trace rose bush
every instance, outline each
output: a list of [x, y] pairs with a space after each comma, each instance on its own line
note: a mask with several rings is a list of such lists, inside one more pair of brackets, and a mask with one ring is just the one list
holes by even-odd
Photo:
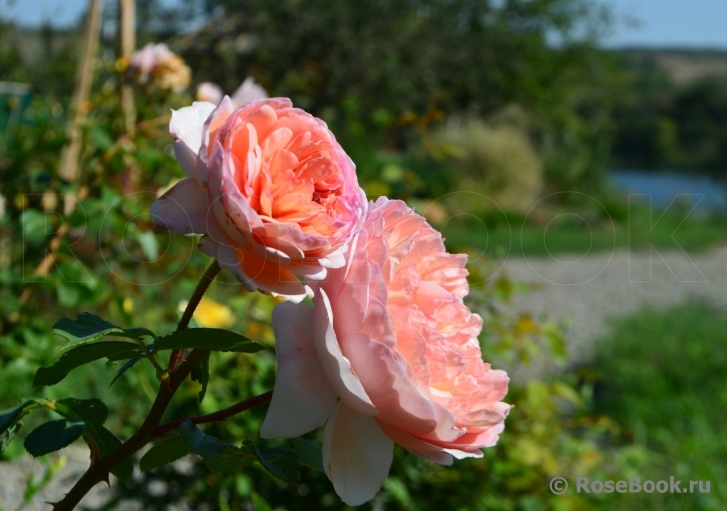
[[273, 313], [278, 369], [272, 401], [261, 431], [263, 438], [295, 438], [325, 424], [323, 447], [323, 465], [338, 494], [349, 505], [358, 505], [374, 497], [389, 473], [395, 442], [414, 454], [447, 465], [455, 458], [482, 457], [481, 448], [495, 445], [511, 406], [501, 402], [506, 394], [509, 379], [504, 371], [494, 370], [482, 361], [478, 338], [483, 320], [464, 305], [463, 298], [468, 292], [466, 256], [446, 254], [441, 235], [402, 202], [382, 198], [370, 205], [363, 227], [352, 242], [345, 266], [328, 272], [327, 279], [311, 283], [315, 291], [314, 306], [279, 303]]
[[235, 110], [230, 99], [226, 96], [219, 106], [200, 102], [173, 112], [169, 130], [175, 138], [175, 156], [187, 176], [153, 204], [151, 212], [155, 222], [177, 233], [203, 235], [199, 250], [218, 260], [221, 266], [234, 273], [248, 290], [256, 289], [298, 302], [311, 293], [310, 288], [298, 281], [296, 275], [305, 276], [310, 282], [324, 278], [328, 268], [342, 267], [348, 243], [361, 226], [366, 206], [365, 195], [358, 185], [354, 165], [322, 121], [297, 108], [288, 99], [278, 98], [252, 101]]

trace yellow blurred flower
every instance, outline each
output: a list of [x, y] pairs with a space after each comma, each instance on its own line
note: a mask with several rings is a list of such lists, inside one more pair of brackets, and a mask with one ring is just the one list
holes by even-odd
[[128, 297], [127, 297], [123, 299], [122, 307], [125, 313], [130, 314], [132, 313], [134, 308], [134, 304], [132, 299]]
[[215, 328], [229, 328], [234, 324], [235, 318], [232, 310], [228, 307], [208, 298], [202, 298], [196, 309], [193, 317], [200, 327]]

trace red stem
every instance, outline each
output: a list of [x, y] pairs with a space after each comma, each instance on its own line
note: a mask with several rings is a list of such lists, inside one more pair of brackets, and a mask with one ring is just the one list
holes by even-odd
[[151, 435], [152, 438], [163, 436], [177, 428], [183, 423], [188, 421], [195, 424], [199, 424], [222, 421], [258, 405], [270, 401], [272, 397], [272, 390], [263, 394], [253, 397], [222, 410], [205, 415], [189, 418], [184, 418], [172, 421], [156, 428]]

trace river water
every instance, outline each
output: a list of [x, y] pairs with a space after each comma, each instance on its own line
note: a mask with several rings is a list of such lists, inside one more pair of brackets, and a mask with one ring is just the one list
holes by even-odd
[[[652, 205], [665, 207], [675, 200], [684, 205], [692, 206], [697, 204], [695, 211], [715, 210], [727, 213], [727, 189], [724, 184], [709, 176], [683, 173], [659, 172], [625, 169], [611, 170], [608, 174], [613, 182], [620, 188], [630, 194], [642, 194], [651, 196]], [[649, 196], [641, 198], [648, 204]]]

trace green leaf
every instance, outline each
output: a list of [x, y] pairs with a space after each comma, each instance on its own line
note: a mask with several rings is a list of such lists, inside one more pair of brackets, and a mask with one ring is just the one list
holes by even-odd
[[199, 349], [213, 351], [253, 353], [268, 349], [266, 347], [239, 334], [227, 330], [211, 328], [194, 328], [192, 329], [178, 330], [166, 336], [157, 339], [155, 346], [155, 350], [182, 349]]
[[154, 337], [154, 333], [147, 329], [143, 328], [121, 328], [107, 321], [92, 313], [85, 312], [77, 315], [76, 321], [65, 317], [56, 322], [53, 326], [52, 333], [64, 337], [70, 342], [63, 346], [58, 348], [58, 352], [66, 351], [80, 345], [96, 341], [107, 335], [111, 335], [119, 337], [123, 337], [136, 340], [140, 340], [145, 336]]
[[321, 446], [309, 440], [302, 438], [294, 438], [287, 440], [283, 445], [273, 447], [276, 448], [284, 448], [293, 452], [298, 458], [299, 464], [324, 472], [324, 469], [322, 459], [322, 450]]
[[89, 137], [94, 144], [100, 149], [104, 151], [108, 149], [114, 145], [114, 141], [105, 129], [97, 125], [92, 127], [89, 132]]
[[72, 419], [77, 419], [102, 425], [105, 421], [108, 415], [108, 408], [100, 399], [86, 399], [66, 398], [61, 400], [56, 401], [55, 406], [58, 413]]
[[250, 491], [250, 499], [252, 503], [255, 508], [255, 511], [272, 511], [272, 509], [268, 502], [260, 495], [254, 491]]
[[[23, 243], [37, 244], [44, 240], [47, 234], [46, 229], [46, 216], [44, 213], [32, 208], [28, 208], [23, 211], [20, 217], [22, 227]], [[53, 231], [52, 226], [47, 226], [51, 228], [52, 233]]]
[[86, 426], [83, 422], [72, 422], [65, 419], [54, 420], [41, 425], [34, 429], [26, 438], [24, 444], [26, 450], [35, 457], [42, 456], [61, 449], [69, 445], [83, 434]]
[[132, 358], [127, 361], [118, 371], [116, 376], [114, 377], [109, 385], [109, 387], [122, 376], [125, 372], [136, 364], [141, 358]]
[[192, 370], [190, 376], [192, 380], [200, 383], [202, 387], [199, 393], [199, 402], [201, 403], [205, 396], [210, 376], [209, 367], [211, 352], [207, 352], [197, 365]]
[[17, 433], [23, 425], [22, 420], [30, 411], [41, 406], [38, 400], [29, 400], [10, 409], [0, 412], [0, 454], [4, 451]]
[[117, 357], [123, 354], [127, 358], [134, 358], [138, 356], [138, 346], [134, 343], [123, 341], [109, 341], [85, 345], [77, 347], [65, 353], [53, 366], [38, 369], [34, 379], [34, 386], [45, 386], [54, 385], [64, 379], [71, 370], [88, 363], [103, 358], [108, 358]]
[[264, 449], [260, 449], [253, 444], [253, 449], [260, 462], [269, 472], [282, 481], [295, 486], [299, 485], [300, 477], [299, 466], [306, 466], [323, 471], [322, 456], [322, 449], [314, 443], [304, 439], [297, 438], [288, 440], [282, 444]]
[[245, 441], [241, 447], [228, 446], [227, 450], [220, 456], [216, 457], [212, 457], [202, 456], [207, 467], [212, 474], [226, 473], [235, 471], [240, 468], [244, 468], [248, 467], [257, 460], [250, 441]]
[[71, 283], [67, 282], [64, 278], [60, 276], [56, 278], [56, 292], [59, 303], [65, 307], [70, 308], [76, 307], [81, 297], [81, 292], [80, 287]]
[[219, 457], [227, 450], [229, 446], [215, 437], [205, 434], [190, 421], [185, 421], [179, 428], [182, 438], [190, 451], [204, 457]]
[[281, 449], [277, 447], [262, 449], [262, 450], [253, 444], [254, 451], [260, 462], [270, 473], [283, 482], [295, 486], [299, 485], [300, 478], [300, 474], [297, 469], [298, 462], [298, 458], [291, 450]]
[[153, 447], [144, 455], [140, 461], [140, 470], [143, 472], [157, 468], [177, 460], [190, 453], [189, 449], [185, 443], [183, 437], [176, 437], [165, 441]]
[[[84, 434], [84, 438], [92, 451], [91, 459], [93, 464], [96, 460], [104, 458], [120, 446], [121, 442], [106, 428], [97, 424], [91, 423], [86, 423], [86, 430]], [[115, 467], [110, 472], [123, 481], [127, 481], [131, 476], [133, 472], [133, 465], [131, 459], [127, 458], [121, 462]]]
[[149, 262], [155, 262], [158, 258], [158, 244], [156, 236], [153, 231], [147, 231], [143, 232], [137, 231], [135, 236]]

